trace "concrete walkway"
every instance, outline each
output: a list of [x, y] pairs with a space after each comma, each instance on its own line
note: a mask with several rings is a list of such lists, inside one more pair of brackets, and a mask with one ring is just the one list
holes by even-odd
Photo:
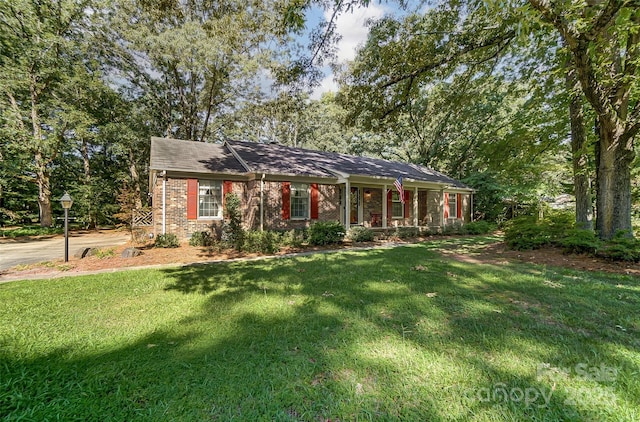
[[[39, 262], [59, 259], [64, 258], [64, 236], [54, 236], [32, 239], [0, 239], [0, 270], [4, 270], [17, 265], [30, 264]], [[78, 250], [82, 248], [93, 247], [109, 247], [121, 245], [127, 243], [130, 239], [130, 234], [126, 232], [84, 232], [80, 233], [71, 233], [69, 239], [69, 255], [72, 256]]]

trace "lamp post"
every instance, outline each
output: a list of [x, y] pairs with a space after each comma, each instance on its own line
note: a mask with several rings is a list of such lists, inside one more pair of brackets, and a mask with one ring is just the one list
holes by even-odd
[[72, 197], [65, 191], [64, 195], [60, 199], [61, 204], [65, 212], [65, 225], [64, 229], [65, 245], [65, 262], [68, 262], [68, 212], [71, 207], [73, 203]]

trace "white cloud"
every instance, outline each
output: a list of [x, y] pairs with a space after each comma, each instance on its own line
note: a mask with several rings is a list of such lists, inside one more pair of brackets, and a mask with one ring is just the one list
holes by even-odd
[[[336, 21], [336, 31], [342, 37], [337, 46], [337, 59], [338, 63], [342, 64], [355, 58], [357, 48], [366, 41], [369, 30], [366, 24], [369, 19], [377, 19], [382, 17], [385, 13], [385, 9], [377, 5], [371, 5], [368, 7], [357, 6], [351, 11], [340, 15]], [[330, 69], [325, 69], [329, 73], [322, 81], [319, 87], [314, 90], [311, 98], [318, 99], [324, 92], [337, 91], [338, 86], [334, 79], [334, 75], [330, 73]], [[329, 20], [333, 11], [327, 11], [325, 14], [325, 19]]]
[[[336, 22], [336, 30], [342, 37], [338, 44], [338, 61], [341, 62], [354, 59], [356, 54], [356, 50], [360, 45], [366, 41], [369, 30], [366, 24], [369, 19], [377, 19], [382, 17], [385, 12], [383, 8], [375, 5], [364, 7], [359, 6], [352, 11], [339, 16]], [[328, 20], [331, 16], [326, 13], [325, 16]]]

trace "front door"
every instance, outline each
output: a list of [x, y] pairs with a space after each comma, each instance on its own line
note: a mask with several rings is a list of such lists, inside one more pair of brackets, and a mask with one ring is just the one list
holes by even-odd
[[359, 224], [360, 198], [360, 193], [358, 187], [350, 187], [350, 224]]

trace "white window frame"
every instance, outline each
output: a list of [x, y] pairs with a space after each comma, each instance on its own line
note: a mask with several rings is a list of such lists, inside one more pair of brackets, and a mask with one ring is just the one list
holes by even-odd
[[[306, 183], [300, 183], [292, 182], [290, 185], [290, 218], [293, 220], [305, 220], [310, 219], [311, 198], [310, 191], [310, 184]], [[298, 216], [294, 215], [294, 201], [299, 200], [306, 200], [306, 210], [305, 216]], [[295, 196], [298, 192], [303, 193], [307, 196]]]
[[[198, 219], [205, 219], [218, 220], [223, 218], [223, 190], [222, 181], [207, 179], [198, 179]], [[218, 211], [216, 215], [203, 215], [203, 202], [207, 195], [211, 196], [213, 199], [213, 206], [217, 203]], [[213, 193], [210, 191], [213, 189]]]
[[[404, 213], [405, 209], [404, 205], [401, 201], [399, 192], [396, 190], [392, 192], [392, 200], [391, 213], [392, 219], [403, 219], [405, 218]], [[398, 215], [394, 214], [394, 205], [400, 203], [401, 215]]]
[[[449, 213], [448, 218], [451, 219], [457, 219], [457, 194], [455, 193], [448, 193], [448, 208], [449, 206], [448, 215]], [[453, 206], [453, 214], [452, 211], [452, 204]]]

